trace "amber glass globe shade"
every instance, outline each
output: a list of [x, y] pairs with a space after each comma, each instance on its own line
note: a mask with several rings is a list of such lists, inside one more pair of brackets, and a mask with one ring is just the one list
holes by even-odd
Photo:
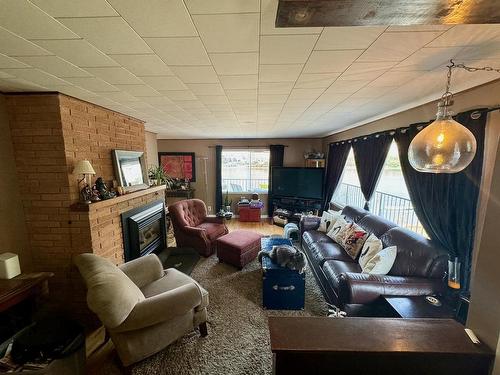
[[456, 173], [461, 171], [469, 165], [475, 156], [476, 150], [476, 140], [474, 136], [468, 129], [451, 118], [451, 114], [444, 115], [438, 113], [437, 119], [417, 134], [412, 141], [409, 147], [408, 154], [409, 161], [412, 167], [418, 171], [432, 173]]

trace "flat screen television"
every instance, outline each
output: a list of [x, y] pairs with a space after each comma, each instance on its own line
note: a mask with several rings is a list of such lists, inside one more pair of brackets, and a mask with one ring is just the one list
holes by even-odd
[[322, 168], [280, 167], [272, 167], [272, 192], [273, 196], [291, 197], [309, 199], [323, 199], [323, 189], [324, 169]]

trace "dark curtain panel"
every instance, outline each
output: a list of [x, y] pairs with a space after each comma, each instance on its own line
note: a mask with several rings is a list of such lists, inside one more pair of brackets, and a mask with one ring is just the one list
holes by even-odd
[[273, 212], [272, 197], [272, 167], [279, 167], [283, 166], [284, 158], [284, 151], [285, 145], [270, 145], [269, 173], [268, 206], [268, 217], [272, 217]]
[[361, 190], [365, 199], [365, 209], [369, 211], [369, 202], [374, 192], [391, 144], [393, 136], [389, 134], [380, 134], [378, 135], [366, 137], [366, 139], [360, 138], [352, 142], [352, 146], [355, 160], [356, 167], [361, 186]]
[[483, 162], [485, 129], [487, 113], [481, 110], [462, 112], [455, 117], [456, 121], [467, 127], [475, 136], [477, 143], [477, 152], [471, 164], [461, 172], [453, 174], [436, 174], [419, 172], [412, 168], [408, 160], [408, 148], [411, 141], [418, 132], [417, 126], [426, 126], [429, 123], [414, 124], [405, 132], [397, 131], [395, 135], [403, 174], [414, 209], [420, 221], [431, 239], [436, 241], [449, 251], [451, 257], [458, 257], [462, 265], [461, 285], [463, 290], [468, 290], [469, 286], [473, 245], [476, 221], [476, 211], [479, 193]]
[[326, 169], [324, 185], [324, 200], [323, 207], [325, 210], [329, 208], [329, 203], [340, 181], [346, 162], [351, 147], [351, 143], [347, 142], [341, 142], [337, 143], [330, 143], [329, 148], [328, 157]]
[[215, 157], [216, 163], [215, 172], [216, 176], [215, 203], [216, 212], [223, 208], [222, 179], [222, 151], [223, 147], [220, 145], [216, 145], [215, 149], [216, 155], [216, 159]]

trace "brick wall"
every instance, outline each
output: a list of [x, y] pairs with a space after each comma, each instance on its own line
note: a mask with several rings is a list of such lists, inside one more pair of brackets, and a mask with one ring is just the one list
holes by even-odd
[[64, 306], [72, 312], [82, 312], [86, 316], [85, 292], [81, 279], [75, 269], [72, 260], [75, 255], [84, 252], [95, 252], [111, 259], [116, 263], [122, 263], [123, 249], [118, 243], [121, 239], [121, 229], [116, 226], [119, 215], [125, 208], [140, 204], [144, 201], [134, 199], [126, 205], [113, 208], [113, 215], [94, 216], [102, 214], [97, 209], [86, 212], [75, 212], [70, 209], [71, 204], [78, 201], [79, 191], [77, 184], [78, 176], [71, 175], [75, 162], [84, 159], [90, 160], [96, 172], [96, 177], [102, 176], [105, 181], [114, 180], [114, 174], [111, 149], [145, 151], [145, 135], [143, 122], [61, 94], [30, 94], [26, 95], [6, 95], [6, 101], [20, 191], [24, 210], [34, 271], [51, 271], [55, 274], [50, 283], [51, 300]]

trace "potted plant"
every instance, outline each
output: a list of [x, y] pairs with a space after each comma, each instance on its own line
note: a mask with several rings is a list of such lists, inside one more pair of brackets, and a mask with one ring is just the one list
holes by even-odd
[[165, 172], [162, 167], [163, 166], [155, 166], [153, 165], [149, 167], [148, 172], [149, 178], [154, 186], [157, 186], [165, 184], [168, 190], [169, 189], [170, 189], [173, 183], [173, 179], [167, 174]]

